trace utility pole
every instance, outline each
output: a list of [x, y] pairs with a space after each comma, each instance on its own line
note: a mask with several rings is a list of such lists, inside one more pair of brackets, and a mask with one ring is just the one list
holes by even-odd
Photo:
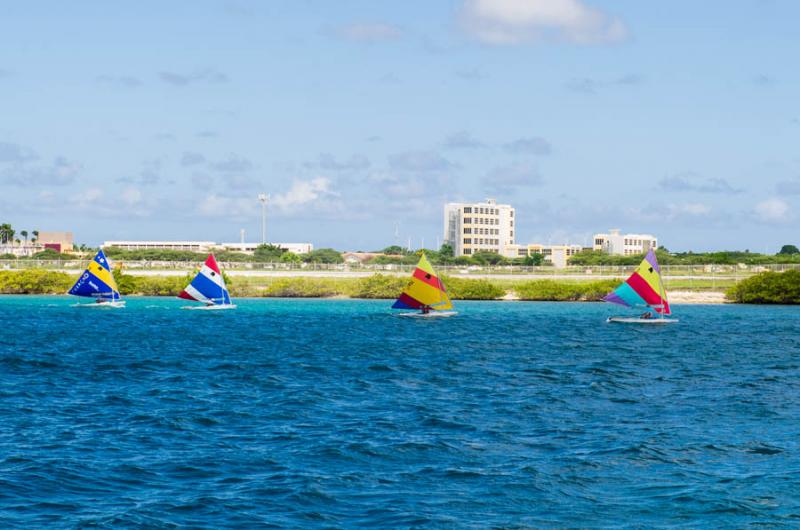
[[267, 204], [270, 198], [269, 194], [262, 193], [258, 195], [258, 199], [262, 206], [262, 245], [267, 243], [266, 229], [267, 223]]
[[240, 229], [240, 242], [243, 246], [245, 242], [245, 229], [241, 228], [243, 229]]

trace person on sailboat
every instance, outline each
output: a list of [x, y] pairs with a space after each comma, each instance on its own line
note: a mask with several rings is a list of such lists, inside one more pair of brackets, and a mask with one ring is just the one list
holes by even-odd
[[429, 314], [431, 309], [429, 305], [423, 305], [421, 309], [423, 315], [424, 314]]
[[640, 315], [641, 320], [642, 319], [652, 319], [653, 317], [653, 316], [652, 312], [648, 311], [647, 311]]

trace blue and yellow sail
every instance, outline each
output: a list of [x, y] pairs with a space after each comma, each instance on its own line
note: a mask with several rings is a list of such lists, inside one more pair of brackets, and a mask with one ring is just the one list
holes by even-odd
[[453, 308], [452, 303], [441, 280], [424, 254], [422, 254], [411, 279], [392, 308], [397, 309], [422, 309], [427, 307], [432, 310], [448, 310]]
[[651, 249], [634, 272], [623, 284], [603, 298], [604, 301], [628, 307], [652, 307], [655, 311], [664, 315], [670, 315], [671, 311], [661, 277], [661, 271], [654, 251]]
[[114, 278], [107, 258], [101, 248], [81, 276], [70, 290], [68, 294], [78, 296], [95, 298], [115, 301], [120, 299], [120, 293]]

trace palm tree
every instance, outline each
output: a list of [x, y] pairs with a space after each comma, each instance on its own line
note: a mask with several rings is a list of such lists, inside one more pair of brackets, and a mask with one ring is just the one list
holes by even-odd
[[33, 230], [32, 233], [34, 237], [32, 239], [32, 243], [35, 243], [37, 240], [38, 242], [39, 235], [39, 231], [37, 230]]
[[7, 223], [2, 223], [4, 224], [0, 224], [0, 243], [7, 244], [9, 240], [13, 238], [13, 234], [11, 225]]
[[21, 230], [20, 233], [20, 235], [24, 237], [26, 246], [27, 246], [28, 242], [28, 234], [27, 230]]

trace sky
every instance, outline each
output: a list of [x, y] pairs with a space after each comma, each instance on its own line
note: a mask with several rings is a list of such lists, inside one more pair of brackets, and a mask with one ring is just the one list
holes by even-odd
[[623, 232], [652, 233], [671, 251], [739, 249], [775, 253], [784, 243], [800, 244], [797, 207], [800, 203], [800, 46], [796, 34], [800, 3], [790, 0], [687, 1], [581, 0], [304, 1], [188, 0], [169, 2], [46, 1], [6, 3], [0, 16], [0, 219], [20, 230], [73, 231], [76, 242], [93, 245], [118, 239], [237, 241], [242, 228], [248, 241], [261, 241], [259, 193], [269, 193], [268, 239], [349, 250], [373, 250], [397, 243], [434, 247], [442, 238], [443, 203], [494, 198], [517, 208], [517, 243], [590, 244], [592, 234], [619, 227]]

